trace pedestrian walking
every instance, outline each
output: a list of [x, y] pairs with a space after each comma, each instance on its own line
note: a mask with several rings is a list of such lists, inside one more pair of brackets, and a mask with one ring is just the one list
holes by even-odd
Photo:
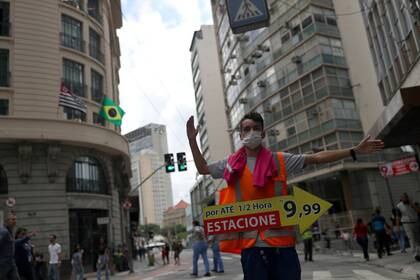
[[55, 234], [51, 234], [49, 237], [49, 241], [50, 243], [48, 247], [49, 257], [49, 269], [48, 274], [49, 280], [59, 280], [60, 278], [61, 255], [61, 245], [55, 241], [57, 239]]
[[[199, 149], [196, 139], [199, 130], [194, 126], [194, 119], [192, 115], [187, 122], [186, 127], [188, 139], [196, 167], [199, 174], [206, 175], [210, 174], [214, 178], [224, 178], [228, 186], [219, 191], [217, 204], [228, 204], [236, 202], [268, 198], [283, 195], [288, 195], [287, 184], [287, 175], [296, 172], [300, 172], [307, 165], [319, 163], [329, 163], [351, 157], [356, 160], [358, 154], [368, 154], [382, 149], [384, 145], [381, 140], [371, 140], [368, 136], [356, 146], [349, 149], [322, 151], [313, 154], [299, 155], [281, 152], [273, 152], [262, 146], [263, 139], [266, 134], [264, 130], [264, 120], [259, 113], [253, 112], [245, 115], [239, 123], [239, 135], [242, 147], [228, 158], [208, 165]], [[291, 280], [300, 279], [301, 271], [298, 257], [295, 249], [296, 237], [293, 227], [282, 227], [278, 229], [272, 229], [242, 232], [226, 235], [226, 239], [220, 239], [220, 250], [226, 252], [241, 253], [244, 276], [244, 280], [255, 279], [286, 279]]]
[[17, 280], [19, 279], [16, 265], [14, 255], [14, 243], [13, 230], [16, 225], [16, 215], [12, 212], [6, 213], [4, 224], [0, 226], [0, 279]]
[[368, 229], [367, 225], [364, 224], [362, 219], [360, 218], [359, 218], [353, 230], [353, 235], [355, 238], [357, 242], [362, 249], [365, 261], [369, 261], [368, 244]]
[[212, 271], [215, 272], [220, 273], [224, 273], [224, 266], [220, 251], [219, 242], [216, 235], [212, 235], [207, 238], [208, 243], [210, 249], [211, 248], [213, 255], [213, 267]]
[[379, 258], [382, 258], [385, 247], [388, 256], [392, 255], [390, 252], [390, 248], [388, 240], [387, 233], [386, 229], [391, 227], [386, 223], [386, 222], [385, 218], [381, 215], [381, 211], [378, 207], [375, 212], [375, 216], [372, 218], [371, 225], [375, 235], [377, 244], [377, 253]]
[[198, 260], [200, 256], [202, 257], [205, 268], [205, 272], [204, 276], [207, 277], [211, 276], [210, 272], [208, 259], [207, 254], [208, 243], [205, 240], [205, 235], [203, 227], [202, 227], [198, 221], [194, 220], [192, 224], [193, 226], [193, 271], [191, 275], [194, 276], [198, 276]]
[[96, 268], [97, 273], [97, 280], [101, 280], [102, 274], [103, 271], [105, 274], [105, 279], [108, 280], [110, 279], [109, 262], [109, 252], [108, 248], [104, 248], [106, 249], [101, 249], [98, 256]]
[[174, 261], [175, 265], [180, 265], [180, 254], [183, 249], [183, 246], [181, 242], [177, 240], [173, 242], [173, 246], [174, 256]]
[[397, 205], [398, 210], [401, 212], [401, 218], [397, 222], [399, 226], [403, 226], [406, 234], [409, 240], [414, 258], [418, 261], [420, 261], [420, 227], [418, 222], [419, 220], [418, 213], [420, 213], [420, 208], [416, 204], [411, 201], [406, 193], [401, 196], [400, 201]]
[[72, 267], [72, 279], [75, 280], [84, 280], [84, 270], [82, 258], [83, 258], [83, 251], [80, 247], [80, 245], [76, 245], [74, 252], [73, 252], [71, 261]]
[[162, 248], [162, 260], [164, 265], [167, 264], [169, 264], [169, 259], [170, 247], [168, 243], [166, 241], [165, 244]]
[[47, 279], [47, 266], [43, 254], [38, 252], [35, 252], [34, 254], [35, 264], [34, 268], [35, 272], [35, 279], [38, 280], [43, 280]]
[[310, 228], [306, 230], [303, 232], [302, 237], [304, 244], [304, 249], [305, 261], [309, 261], [312, 262], [313, 260], [313, 233], [311, 229]]
[[32, 264], [33, 258], [32, 250], [32, 246], [30, 243], [30, 238], [36, 235], [34, 232], [28, 233], [25, 228], [18, 228], [15, 235], [15, 244], [14, 242], [15, 250], [15, 260], [19, 275], [21, 280], [34, 280], [34, 272]]

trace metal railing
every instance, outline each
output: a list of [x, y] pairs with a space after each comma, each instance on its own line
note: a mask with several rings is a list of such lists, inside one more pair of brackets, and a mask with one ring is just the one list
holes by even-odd
[[101, 24], [103, 23], [103, 19], [101, 14], [100, 14], [98, 10], [94, 9], [92, 9], [88, 8], [88, 15], [95, 19], [95, 20]]
[[60, 37], [61, 45], [65, 47], [71, 48], [77, 50], [81, 52], [85, 52], [85, 41], [81, 38], [69, 35], [70, 34], [60, 33]]
[[102, 63], [104, 63], [104, 55], [96, 45], [89, 43], [89, 55], [93, 58], [97, 60]]
[[84, 8], [80, 0], [61, 0], [61, 2], [71, 6], [78, 9], [82, 11], [84, 11]]

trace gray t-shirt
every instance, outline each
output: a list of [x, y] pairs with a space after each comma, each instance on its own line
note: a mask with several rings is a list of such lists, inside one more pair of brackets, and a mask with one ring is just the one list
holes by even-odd
[[[286, 169], [287, 174], [290, 174], [294, 172], [301, 171], [304, 167], [305, 155], [301, 154], [297, 154], [283, 153]], [[226, 159], [214, 162], [208, 165], [208, 169], [211, 176], [216, 179], [223, 178], [223, 174], [227, 163], [227, 157]], [[247, 157], [247, 164], [252, 173], [255, 166], [256, 157]]]

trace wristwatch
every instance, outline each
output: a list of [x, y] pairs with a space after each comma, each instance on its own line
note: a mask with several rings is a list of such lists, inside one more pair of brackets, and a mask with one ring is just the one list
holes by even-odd
[[357, 161], [356, 152], [355, 153], [354, 149], [350, 149], [350, 154], [353, 160], [356, 161]]

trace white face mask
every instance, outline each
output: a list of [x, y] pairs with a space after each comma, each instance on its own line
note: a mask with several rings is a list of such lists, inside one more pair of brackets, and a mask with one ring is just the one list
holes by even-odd
[[261, 145], [262, 141], [262, 138], [261, 131], [256, 131], [252, 130], [247, 134], [246, 134], [244, 138], [242, 140], [242, 144], [247, 147], [251, 149], [254, 149]]

